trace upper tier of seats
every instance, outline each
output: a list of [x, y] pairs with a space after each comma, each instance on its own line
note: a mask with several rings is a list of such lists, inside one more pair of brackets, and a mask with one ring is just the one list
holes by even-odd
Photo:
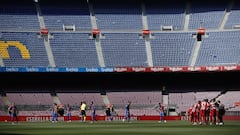
[[235, 1], [230, 13], [228, 17], [228, 19], [225, 25], [226, 30], [227, 29], [231, 29], [236, 25], [240, 25], [240, 3], [239, 1]]
[[16, 30], [14, 31], [23, 30], [39, 30], [40, 28], [40, 26], [37, 15], [37, 11], [33, 2], [28, 0], [23, 0], [20, 2], [16, 0], [5, 0], [0, 2], [0, 31], [5, 30]]
[[[238, 19], [239, 6], [239, 2], [234, 1], [232, 9], [228, 7], [232, 3], [226, 0], [222, 1], [213, 0], [209, 1], [190, 1], [192, 2], [174, 0], [166, 1], [156, 1], [158, 0], [144, 1], [134, 0], [128, 1], [126, 0], [122, 1], [101, 0], [102, 1], [94, 0], [89, 2], [85, 0], [75, 1], [59, 1], [55, 0], [47, 1], [41, 1], [38, 3], [39, 7], [31, 0], [24, 0], [20, 2], [16, 0], [1, 1], [0, 8], [0, 30], [40, 30], [40, 22], [38, 16], [43, 18], [45, 26], [51, 30], [63, 30], [63, 25], [74, 25], [77, 30], [91, 30], [93, 26], [91, 19], [92, 14], [96, 19], [96, 26], [102, 30], [139, 30], [143, 29], [144, 24], [147, 24], [150, 30], [160, 30], [162, 26], [173, 26], [173, 30], [183, 30], [184, 25], [188, 24], [188, 30], [195, 30], [201, 27], [209, 29], [218, 29], [224, 18], [226, 11], [230, 11], [228, 19], [226, 22], [225, 28], [230, 28], [240, 23]], [[184, 17], [189, 14], [189, 20]], [[147, 16], [145, 21], [142, 16]], [[184, 22], [189, 21], [189, 24]]]
[[222, 1], [211, 0], [209, 1], [204, 1], [206, 2], [198, 1], [192, 1], [189, 13], [190, 13], [189, 27], [187, 28], [192, 29], [198, 29], [199, 27], [203, 27], [209, 29], [218, 29], [222, 20], [223, 20], [224, 14], [228, 4], [226, 1], [222, 2]]
[[92, 28], [90, 21], [90, 14], [87, 2], [85, 1], [87, 0], [79, 0], [77, 1], [66, 2], [64, 1], [40, 1], [41, 11], [44, 18], [45, 23], [46, 27], [50, 29], [51, 30], [63, 30], [63, 25], [70, 26], [76, 25], [75, 26], [76, 30], [91, 30]]
[[103, 30], [107, 29], [121, 30], [140, 30], [143, 28], [142, 21], [142, 17], [141, 2], [137, 1], [139, 0], [135, 0], [127, 1], [129, 0], [114, 1], [114, 3], [111, 2], [113, 1], [105, 0], [100, 0], [102, 1], [97, 0], [93, 0], [93, 5], [94, 13], [96, 17], [96, 21], [98, 28]]
[[[181, 1], [175, 1], [171, 0], [169, 1], [146, 1], [146, 13], [148, 24], [150, 30], [160, 30], [161, 28], [161, 26], [173, 26], [173, 29], [176, 30], [182, 30], [184, 25], [184, 14], [186, 6], [186, 3], [185, 3]], [[175, 4], [172, 3], [174, 2]]]

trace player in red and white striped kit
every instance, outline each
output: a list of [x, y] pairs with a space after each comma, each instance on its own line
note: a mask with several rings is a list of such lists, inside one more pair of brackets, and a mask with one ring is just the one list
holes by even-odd
[[203, 124], [203, 122], [206, 126], [208, 120], [209, 114], [208, 110], [209, 111], [208, 109], [210, 108], [210, 102], [209, 104], [208, 99], [204, 99], [201, 103], [200, 114], [200, 123], [198, 124]]
[[192, 109], [192, 115], [193, 121], [193, 125], [194, 125], [198, 124], [196, 123], [199, 122], [199, 110], [201, 105], [201, 101], [197, 101], [199, 102], [195, 103]]
[[216, 124], [217, 120], [218, 122], [218, 116], [217, 118], [218, 114], [218, 110], [216, 104], [217, 104], [215, 100], [216, 99], [214, 99], [210, 101], [210, 125], [215, 124]]
[[190, 107], [189, 107], [186, 112], [187, 112], [187, 116], [189, 121], [193, 124], [194, 120], [193, 122], [193, 115], [192, 110], [194, 106], [194, 105]]

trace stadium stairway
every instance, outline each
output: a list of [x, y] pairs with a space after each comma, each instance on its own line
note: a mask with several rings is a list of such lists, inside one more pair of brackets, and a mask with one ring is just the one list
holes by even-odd
[[61, 102], [58, 96], [53, 96], [53, 102], [59, 104], [61, 104]]
[[193, 50], [192, 55], [190, 58], [190, 66], [194, 66], [196, 62], [199, 50], [201, 45], [201, 41], [196, 41], [195, 46]]
[[2, 57], [0, 57], [0, 66], [3, 67], [4, 67], [4, 63]]
[[[46, 39], [44, 41], [44, 46], [45, 46], [49, 62], [49, 65], [52, 67], [56, 67], [56, 65], [54, 59], [53, 53], [51, 47], [50, 48], [49, 38], [51, 38], [51, 37], [50, 35], [46, 35], [46, 37], [41, 37]], [[46, 28], [44, 20], [44, 16], [43, 18], [40, 5], [36, 2], [35, 5], [36, 9], [39, 22], [40, 26], [41, 30], [42, 29]]]
[[89, 1], [89, 5], [88, 3], [90, 13], [90, 17], [92, 28], [93, 29], [97, 29], [96, 17], [95, 16], [93, 6], [91, 2], [92, 1]]
[[229, 1], [229, 4], [225, 11], [223, 19], [221, 23], [220, 24], [220, 28], [218, 29], [223, 30], [226, 23], [228, 19], [228, 17], [230, 13], [234, 3], [232, 0], [230, 3]]
[[148, 25], [146, 12], [146, 8], [144, 3], [142, 1], [141, 5], [142, 11], [142, 17], [143, 29], [148, 30]]
[[9, 101], [7, 96], [2, 96], [1, 100], [3, 100], [1, 102], [5, 105], [9, 105], [10, 103], [10, 101]]
[[110, 102], [107, 95], [102, 95], [102, 98], [105, 105], [111, 104], [110, 103]]
[[224, 90], [220, 92], [215, 98], [216, 99], [220, 98], [222, 96], [228, 92]]
[[191, 3], [187, 2], [185, 12], [184, 26], [184, 31], [188, 31], [188, 27], [190, 18], [190, 4]]

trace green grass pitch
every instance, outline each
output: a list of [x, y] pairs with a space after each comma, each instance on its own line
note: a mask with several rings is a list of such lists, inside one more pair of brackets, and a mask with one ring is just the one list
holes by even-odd
[[99, 121], [92, 124], [88, 122], [83, 123], [75, 121], [70, 123], [64, 122], [53, 123], [49, 122], [20, 122], [22, 123], [12, 125], [10, 122], [0, 122], [0, 135], [238, 135], [240, 132], [240, 121], [225, 121], [225, 125], [221, 126], [217, 125], [192, 125], [187, 121], [169, 121], [166, 123], [159, 123], [156, 121], [133, 121], [130, 123], [124, 123], [119, 121], [113, 122], [109, 122]]

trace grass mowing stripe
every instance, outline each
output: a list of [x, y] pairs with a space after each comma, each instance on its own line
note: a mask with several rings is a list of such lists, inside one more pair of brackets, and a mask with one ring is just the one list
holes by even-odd
[[240, 121], [227, 121], [225, 125], [221, 126], [211, 125], [213, 126], [199, 125], [190, 125], [190, 123], [186, 121], [170, 121], [166, 123], [158, 123], [155, 121], [133, 121], [132, 123], [112, 122], [106, 122], [100, 121], [102, 122], [97, 122], [92, 124], [88, 122], [84, 123], [76, 122], [68, 123], [64, 122], [52, 123], [48, 122], [38, 123], [27, 123], [23, 122], [18, 125], [11, 125], [11, 123], [0, 123], [0, 134], [22, 134], [27, 135], [25, 134], [34, 135], [49, 135], [53, 134], [60, 135], [67, 135], [65, 134], [74, 135], [97, 135], [95, 134], [102, 135], [108, 135], [112, 134], [117, 135], [147, 135], [145, 134], [152, 135], [162, 134], [167, 135], [193, 135], [191, 134], [200, 135], [212, 135], [216, 134], [220, 135], [233, 134], [238, 134], [240, 126]]

